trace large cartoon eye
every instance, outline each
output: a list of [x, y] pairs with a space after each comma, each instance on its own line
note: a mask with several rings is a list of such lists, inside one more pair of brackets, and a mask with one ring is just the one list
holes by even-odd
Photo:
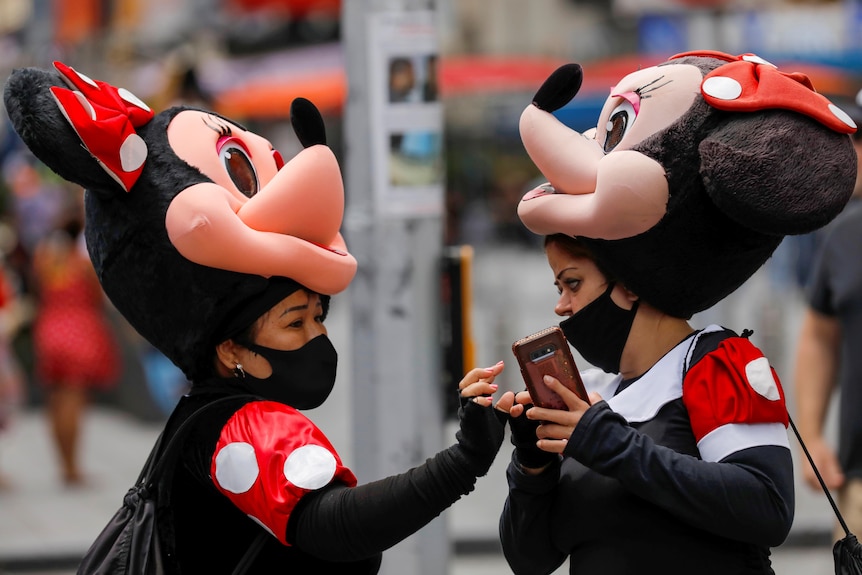
[[611, 113], [606, 126], [606, 130], [604, 146], [604, 152], [609, 153], [619, 144], [634, 121], [636, 117], [636, 113], [632, 104], [627, 100], [623, 99], [620, 103]]
[[219, 140], [218, 154], [229, 176], [240, 192], [249, 197], [253, 197], [259, 190], [259, 183], [256, 171], [247, 149], [240, 139], [230, 137], [226, 137]]

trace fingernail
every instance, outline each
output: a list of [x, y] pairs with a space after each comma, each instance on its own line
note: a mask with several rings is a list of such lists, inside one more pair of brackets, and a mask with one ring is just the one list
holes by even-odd
[[543, 377], [544, 382], [547, 384], [547, 383], [551, 383], [553, 380], [552, 376], [546, 375]]
[[490, 384], [490, 388], [491, 387], [496, 390], [497, 388], [498, 390], [498, 384]]

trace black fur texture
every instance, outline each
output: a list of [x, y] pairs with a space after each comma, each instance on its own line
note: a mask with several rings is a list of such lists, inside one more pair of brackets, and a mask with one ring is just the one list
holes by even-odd
[[[800, 234], [815, 230], [834, 218], [843, 208], [852, 194], [856, 171], [856, 155], [849, 136], [832, 131], [802, 114], [785, 110], [738, 113], [725, 112], [710, 107], [699, 93], [693, 105], [679, 120], [634, 148], [659, 162], [666, 170], [670, 194], [666, 216], [650, 230], [634, 237], [614, 241], [583, 238], [604, 267], [648, 303], [673, 316], [687, 318], [714, 305], [738, 288], [769, 259], [786, 234]], [[725, 62], [713, 58], [687, 57], [663, 65], [694, 64], [705, 74]]]
[[214, 356], [212, 333], [238, 303], [265, 289], [268, 281], [263, 277], [226, 271], [195, 264], [181, 256], [169, 241], [165, 227], [165, 217], [171, 201], [179, 192], [193, 184], [211, 180], [175, 155], [168, 142], [166, 130], [171, 119], [187, 107], [175, 107], [162, 112], [136, 131], [148, 146], [148, 156], [141, 176], [129, 192], [125, 192], [90, 156], [62, 115], [48, 89], [52, 86], [65, 86], [59, 73], [29, 68], [14, 70], [4, 88], [4, 102], [15, 130], [34, 154], [60, 176], [85, 187], [85, 235], [89, 253], [104, 291], [117, 309], [139, 333], [175, 363], [190, 380], [212, 373]]

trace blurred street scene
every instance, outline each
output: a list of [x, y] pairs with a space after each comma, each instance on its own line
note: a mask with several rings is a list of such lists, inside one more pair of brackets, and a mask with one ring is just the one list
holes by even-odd
[[[452, 360], [451, 333], [440, 336], [441, 359], [465, 368], [507, 361], [500, 388], [519, 389], [523, 386], [510, 348], [514, 340], [559, 322], [552, 312], [556, 293], [538, 240], [517, 219], [516, 204], [539, 177], [519, 141], [518, 117], [544, 79], [562, 63], [581, 62], [586, 76], [579, 96], [556, 113], [561, 120], [580, 131], [593, 127], [611, 85], [625, 74], [690, 49], [714, 49], [736, 54], [752, 51], [787, 70], [806, 73], [820, 92], [839, 98], [853, 98], [862, 86], [862, 1], [858, 0], [480, 0], [380, 1], [392, 11], [421, 8], [434, 11], [440, 52], [413, 61], [415, 68], [390, 85], [389, 101], [418, 106], [439, 101], [443, 119], [443, 135], [420, 131], [391, 134], [391, 186], [441, 186], [442, 246], [472, 247], [472, 292], [469, 306], [471, 355]], [[175, 402], [187, 387], [181, 372], [132, 330], [104, 297], [91, 312], [106, 324], [116, 348], [117, 375], [86, 383], [86, 399], [74, 392], [57, 401], [36, 350], [36, 322], [50, 286], [70, 280], [54, 265], [41, 280], [34, 265], [39, 246], [62, 240], [69, 259], [84, 252], [78, 234], [70, 235], [68, 213], [78, 207], [82, 190], [55, 177], [23, 147], [0, 109], [0, 573], [71, 573], [76, 560], [118, 507]], [[0, 82], [17, 66], [50, 67], [53, 60], [63, 61], [92, 76], [128, 88], [157, 111], [177, 103], [195, 104], [235, 119], [272, 141], [286, 158], [300, 148], [290, 127], [289, 104], [296, 96], [311, 99], [323, 113], [330, 145], [342, 163], [346, 156], [344, 112], [350, 89], [346, 79], [341, 0], [0, 0]], [[717, 322], [738, 331], [748, 328], [782, 378], [792, 414], [793, 355], [817, 234], [788, 237], [767, 265], [731, 297], [693, 319], [696, 328]], [[506, 494], [505, 469], [511, 449], [507, 441], [489, 475], [478, 482], [477, 491], [443, 514], [452, 551], [450, 574], [466, 575], [509, 572], [497, 546], [497, 520]], [[834, 517], [825, 497], [800, 483], [799, 467], [807, 464], [797, 450], [797, 511], [790, 539], [774, 553], [776, 573], [818, 575], [832, 572], [830, 538]], [[340, 356], [337, 394], [310, 415], [325, 430], [347, 464], [354, 463], [351, 400], [351, 289], [334, 299], [327, 325]], [[443, 376], [439, 392], [446, 422], [440, 442], [452, 442], [454, 381]]]
[[[134, 480], [162, 425], [159, 420], [145, 420], [115, 406], [100, 405], [89, 415], [83, 431], [82, 466], [90, 472], [91, 485], [64, 489], [54, 474], [56, 465], [41, 407], [22, 410], [10, 431], [0, 437], [0, 457], [9, 482], [6, 489], [0, 491], [0, 574], [35, 573], [61, 575], [72, 573], [75, 559], [85, 549], [121, 503], [123, 495]], [[556, 322], [547, 310], [556, 293], [546, 280], [545, 257], [531, 248], [493, 248], [478, 255], [475, 273], [477, 340], [485, 342], [478, 351], [479, 363], [489, 365], [501, 358], [508, 362], [501, 387], [521, 386], [509, 348], [517, 333], [528, 333]], [[509, 572], [499, 549], [496, 526], [506, 493], [505, 467], [512, 451], [507, 439], [489, 474], [478, 482], [476, 490], [444, 513], [452, 547], [450, 575], [482, 575]], [[795, 295], [772, 288], [766, 269], [727, 301], [727, 326], [754, 328], [753, 339], [767, 350], [780, 373], [787, 373], [779, 367], [791, 359], [788, 355], [801, 308]], [[786, 544], [772, 551], [776, 574], [792, 575], [826, 575], [833, 572], [830, 537], [834, 516], [825, 497], [802, 484], [798, 474], [803, 461], [796, 451], [797, 505], [793, 530]], [[333, 397], [322, 407], [307, 413], [323, 428], [349, 466], [354, 458], [351, 450], [349, 356], [340, 354], [339, 377]], [[347, 348], [347, 309], [336, 297], [328, 323], [334, 346], [341, 351]], [[500, 291], [500, 268], [515, 259], [519, 262], [521, 280]], [[449, 422], [440, 441], [453, 442], [455, 423]], [[696, 326], [711, 322], [714, 317], [695, 317]], [[768, 311], [764, 304], [768, 301], [779, 309]], [[770, 295], [756, 292], [774, 289]]]

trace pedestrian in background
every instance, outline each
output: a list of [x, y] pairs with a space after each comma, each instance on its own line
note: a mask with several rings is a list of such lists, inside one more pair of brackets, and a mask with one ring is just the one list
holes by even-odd
[[[11, 272], [4, 263], [0, 263], [0, 434], [8, 430], [13, 423], [14, 416], [23, 403], [24, 397], [24, 383], [23, 376], [19, 363], [11, 345], [12, 338], [19, 323], [18, 294]], [[2, 471], [3, 467], [2, 454], [0, 452], [0, 490], [10, 488], [11, 481]]]
[[43, 386], [46, 394], [48, 418], [60, 465], [62, 482], [67, 486], [80, 486], [84, 481], [79, 459], [79, 443], [84, 415], [89, 401], [90, 392], [95, 389], [107, 389], [116, 384], [121, 369], [121, 356], [106, 316], [106, 301], [83, 242], [83, 193], [77, 193], [69, 208], [63, 213], [54, 230], [41, 240], [36, 247], [32, 264], [33, 283], [37, 300], [33, 331], [34, 368], [37, 379]]
[[[839, 509], [851, 532], [862, 533], [862, 399], [862, 271], [862, 181], [858, 174], [853, 196], [839, 217], [823, 230], [813, 274], [807, 292], [807, 304], [799, 334], [794, 378], [798, 429], [828, 489], [837, 490]], [[825, 437], [825, 425], [832, 398], [835, 391], [840, 391], [837, 451]], [[841, 103], [842, 107], [858, 125], [862, 125], [862, 108], [857, 95], [857, 103]], [[803, 462], [802, 472], [806, 483], [819, 492], [821, 487], [811, 466]], [[862, 159], [862, 129], [853, 135], [857, 158]], [[844, 538], [845, 532], [836, 524], [835, 539]], [[862, 164], [857, 163], [857, 170], [862, 174]]]

